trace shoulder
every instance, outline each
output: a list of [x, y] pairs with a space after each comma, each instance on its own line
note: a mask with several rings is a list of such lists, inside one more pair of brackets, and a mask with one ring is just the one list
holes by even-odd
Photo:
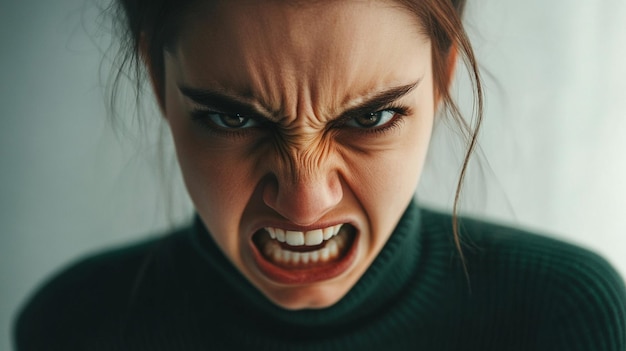
[[131, 303], [133, 291], [145, 272], [145, 267], [158, 256], [163, 256], [163, 248], [171, 249], [185, 232], [181, 230], [168, 235], [109, 250], [80, 259], [64, 268], [42, 284], [23, 306], [16, 320], [14, 332], [15, 343], [18, 350], [55, 349], [80, 349], [81, 338], [94, 338], [94, 334], [107, 330], [114, 325], [118, 325], [123, 317], [125, 308]]
[[[464, 254], [470, 263], [479, 265], [485, 262], [501, 262], [519, 260], [518, 265], [530, 264], [529, 270], [534, 267], [544, 269], [546, 273], [554, 273], [567, 276], [585, 277], [589, 279], [606, 280], [613, 282], [619, 287], [623, 287], [623, 281], [617, 272], [603, 257], [592, 251], [570, 243], [551, 237], [522, 229], [472, 218], [460, 217], [459, 221], [460, 235]], [[452, 220], [451, 215], [430, 210], [422, 210], [425, 224], [452, 239]]]
[[[459, 223], [466, 265], [475, 297], [486, 296], [485, 304], [495, 305], [500, 311], [507, 310], [516, 317], [509, 316], [509, 321], [524, 316], [524, 323], [533, 323], [542, 328], [537, 337], [543, 344], [552, 345], [557, 349], [580, 350], [626, 350], [626, 291], [623, 280], [613, 267], [602, 257], [591, 251], [569, 243], [525, 230], [468, 218], [461, 218]], [[452, 236], [452, 221], [450, 215], [424, 210], [425, 222]]]

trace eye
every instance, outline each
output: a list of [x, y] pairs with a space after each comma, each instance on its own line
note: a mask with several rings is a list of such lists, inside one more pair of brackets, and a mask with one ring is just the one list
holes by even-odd
[[373, 128], [382, 126], [386, 124], [392, 120], [396, 114], [396, 111], [391, 109], [385, 109], [387, 110], [382, 110], [355, 117], [349, 120], [345, 125], [358, 128]]
[[197, 114], [201, 119], [208, 120], [219, 127], [226, 129], [242, 129], [254, 127], [258, 126], [260, 124], [254, 119], [238, 113], [232, 114], [208, 111], [204, 111]]

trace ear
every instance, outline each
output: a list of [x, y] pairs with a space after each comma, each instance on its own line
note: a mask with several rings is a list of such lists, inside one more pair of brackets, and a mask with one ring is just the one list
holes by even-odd
[[141, 60], [144, 65], [149, 76], [150, 82], [152, 89], [153, 93], [158, 104], [162, 115], [166, 117], [165, 110], [165, 100], [164, 77], [157, 75], [150, 52], [148, 42], [146, 36], [142, 33], [139, 45], [139, 55]]
[[445, 68], [442, 68], [443, 72], [440, 82], [441, 82], [441, 89], [435, 92], [435, 104], [438, 108], [442, 98], [442, 93], [449, 90], [453, 80], [455, 73], [457, 62], [458, 53], [457, 46], [453, 44], [449, 49], [447, 55], [442, 58], [446, 61]]

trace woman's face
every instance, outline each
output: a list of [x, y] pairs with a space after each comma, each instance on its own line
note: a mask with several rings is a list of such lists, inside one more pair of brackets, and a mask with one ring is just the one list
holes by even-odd
[[341, 299], [366, 271], [389, 237], [414, 194], [429, 142], [435, 109], [430, 42], [421, 32], [416, 17], [410, 12], [389, 1], [297, 2], [296, 1], [222, 1], [198, 9], [186, 20], [175, 49], [166, 53], [163, 110], [171, 129], [186, 185], [199, 215], [219, 247], [237, 269], [271, 301], [287, 309], [320, 308], [329, 306]]

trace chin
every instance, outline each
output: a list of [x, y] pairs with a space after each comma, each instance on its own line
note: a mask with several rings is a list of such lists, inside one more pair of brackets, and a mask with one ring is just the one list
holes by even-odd
[[267, 289], [262, 287], [260, 289], [270, 301], [276, 305], [288, 310], [321, 309], [327, 308], [332, 306], [339, 302], [349, 291], [356, 281], [352, 283], [348, 278], [343, 280], [334, 282], [322, 282], [318, 283], [313, 286], [281, 287], [271, 289]]

